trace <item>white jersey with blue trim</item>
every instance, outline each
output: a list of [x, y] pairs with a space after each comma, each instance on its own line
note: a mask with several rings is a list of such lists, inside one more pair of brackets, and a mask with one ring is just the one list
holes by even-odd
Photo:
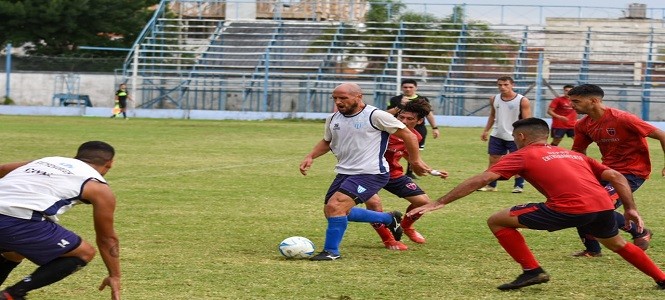
[[324, 140], [329, 141], [331, 150], [338, 160], [335, 171], [340, 174], [352, 175], [365, 174], [381, 174], [389, 172], [388, 164], [384, 156], [390, 135], [398, 130], [406, 127], [403, 123], [387, 112], [367, 104], [359, 113], [349, 116], [336, 112], [327, 118], [325, 127]]
[[521, 101], [524, 96], [518, 93], [513, 99], [507, 101], [501, 99], [501, 94], [497, 94], [494, 98], [493, 104], [495, 111], [495, 120], [492, 131], [490, 135], [506, 141], [513, 141], [514, 137], [512, 136], [513, 128], [512, 124], [520, 119], [521, 109]]
[[31, 162], [12, 171], [0, 179], [0, 214], [23, 219], [42, 220], [46, 217], [57, 222], [57, 216], [63, 213], [73, 206], [82, 202], [80, 198], [83, 185], [90, 179], [106, 183], [102, 175], [86, 163], [77, 159], [61, 157], [45, 157]]

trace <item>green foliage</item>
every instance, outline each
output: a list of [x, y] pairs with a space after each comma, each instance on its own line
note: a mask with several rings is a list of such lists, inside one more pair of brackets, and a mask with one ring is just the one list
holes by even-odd
[[0, 104], [5, 105], [14, 105], [15, 103], [13, 99], [7, 96], [4, 96], [3, 99], [2, 103]]
[[[486, 218], [497, 210], [521, 203], [541, 201], [543, 197], [528, 184], [523, 194], [510, 194], [510, 182], [501, 182], [497, 193], [475, 193], [421, 218], [415, 225], [428, 240], [423, 246], [404, 241], [411, 249], [401, 252], [385, 250], [375, 232], [368, 224], [350, 223], [341, 247], [343, 260], [317, 263], [304, 260], [287, 260], [278, 255], [277, 244], [287, 236], [300, 235], [310, 238], [320, 251], [324, 241], [326, 222], [322, 212], [323, 196], [333, 177], [334, 156], [329, 153], [316, 159], [308, 175], [303, 177], [298, 171], [299, 162], [321, 138], [323, 122], [263, 121], [212, 121], [133, 118], [129, 121], [86, 117], [44, 117], [0, 115], [1, 163], [53, 155], [72, 156], [80, 142], [94, 139], [110, 142], [117, 150], [116, 160], [106, 178], [118, 198], [116, 229], [120, 237], [124, 299], [366, 299], [662, 299], [663, 291], [655, 289], [655, 282], [606, 249], [603, 257], [591, 259], [572, 258], [569, 254], [582, 247], [574, 229], [551, 233], [528, 230], [521, 231], [539, 261], [553, 278], [549, 283], [509, 292], [498, 291], [495, 286], [513, 279], [522, 270], [501, 248], [486, 226]], [[466, 178], [484, 170], [487, 165], [486, 143], [480, 141], [481, 128], [442, 128], [442, 137], [428, 140], [422, 157], [431, 166], [447, 170], [452, 175], [445, 181], [430, 177], [420, 178], [418, 183], [433, 199], [441, 196]], [[30, 293], [30, 299], [109, 300], [109, 292], [96, 290], [107, 271], [98, 255], [88, 266], [60, 282]], [[663, 268], [665, 240], [658, 233], [665, 232], [665, 208], [662, 204], [663, 180], [655, 173], [635, 195], [646, 224], [657, 233], [647, 254]], [[61, 223], [94, 244], [94, 231], [90, 205], [80, 205], [61, 217]], [[406, 209], [407, 202], [382, 191], [381, 196], [385, 210]], [[36, 268], [31, 262], [23, 262], [8, 278], [7, 283], [17, 282]], [[663, 161], [659, 144], [650, 142], [654, 168], [660, 171]], [[570, 148], [571, 140], [566, 138], [561, 145]], [[598, 155], [593, 145], [589, 154]]]
[[[116, 0], [6, 0], [0, 2], [0, 35], [0, 46], [11, 42], [16, 47], [23, 45], [29, 45], [29, 53], [49, 55], [57, 55], [73, 53], [80, 45], [106, 47], [129, 47], [133, 43], [152, 13], [147, 7], [160, 2], [157, 0], [120, 1]], [[126, 55], [121, 52], [101, 52], [96, 55]]]

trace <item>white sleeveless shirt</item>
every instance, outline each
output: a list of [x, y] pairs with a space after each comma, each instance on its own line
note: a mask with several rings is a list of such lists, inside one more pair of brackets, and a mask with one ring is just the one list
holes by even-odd
[[490, 135], [506, 141], [513, 141], [514, 139], [512, 135], [513, 129], [512, 124], [520, 119], [521, 109], [521, 101], [524, 96], [520, 94], [516, 94], [514, 98], [508, 101], [502, 101], [501, 94], [497, 94], [494, 98], [493, 104], [495, 111], [495, 118], [492, 131]]
[[331, 150], [338, 160], [335, 171], [340, 174], [354, 175], [363, 174], [381, 174], [389, 172], [388, 164], [384, 156], [390, 135], [398, 130], [406, 127], [403, 123], [387, 112], [367, 104], [364, 109], [355, 115], [347, 116], [337, 112], [329, 116], [326, 120], [324, 140], [329, 141]]
[[0, 214], [23, 219], [40, 220], [47, 218], [57, 222], [57, 215], [62, 214], [74, 205], [83, 203], [80, 198], [83, 185], [89, 180], [96, 180], [105, 184], [106, 182], [102, 175], [86, 163], [76, 159], [61, 157], [45, 157], [31, 162], [12, 171], [0, 180]]

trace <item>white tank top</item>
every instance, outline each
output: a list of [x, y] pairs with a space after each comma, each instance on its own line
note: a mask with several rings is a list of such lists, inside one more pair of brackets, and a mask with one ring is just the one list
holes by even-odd
[[80, 196], [84, 183], [92, 179], [106, 184], [105, 179], [94, 169], [86, 163], [76, 159], [61, 157], [46, 157], [29, 163], [12, 171], [0, 180], [0, 214], [23, 219], [42, 220], [46, 217], [57, 222], [57, 215], [62, 214], [74, 205], [81, 203]]
[[513, 123], [520, 119], [521, 109], [521, 101], [524, 96], [520, 94], [516, 94], [514, 98], [508, 101], [502, 101], [501, 94], [497, 94], [494, 98], [493, 104], [495, 111], [495, 118], [492, 131], [490, 135], [507, 141], [513, 141], [514, 139], [512, 135], [513, 129]]
[[355, 115], [347, 116], [337, 112], [327, 118], [325, 127], [324, 140], [329, 141], [331, 150], [338, 160], [335, 171], [340, 174], [354, 175], [361, 174], [381, 174], [389, 172], [389, 167], [384, 155], [390, 135], [399, 129], [406, 128], [404, 124], [389, 113], [367, 104], [364, 109]]

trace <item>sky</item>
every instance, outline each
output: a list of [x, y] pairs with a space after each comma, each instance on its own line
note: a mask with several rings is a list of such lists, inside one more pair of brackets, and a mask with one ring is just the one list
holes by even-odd
[[[500, 22], [511, 23], [542, 23], [546, 17], [567, 17], [614, 18], [622, 17], [622, 10], [628, 11], [629, 3], [638, 3], [645, 4], [647, 9], [647, 16], [656, 19], [665, 19], [665, 0], [643, 0], [627, 1], [605, 0], [541, 0], [537, 1], [513, 0], [461, 0], [457, 1], [441, 0], [402, 0], [410, 10], [417, 12], [428, 12], [440, 17], [450, 15], [452, 6], [456, 4], [467, 4], [467, 15], [473, 20], [488, 20], [492, 23]], [[513, 18], [523, 18], [525, 22], [512, 21]], [[501, 4], [505, 7], [500, 9]]]

